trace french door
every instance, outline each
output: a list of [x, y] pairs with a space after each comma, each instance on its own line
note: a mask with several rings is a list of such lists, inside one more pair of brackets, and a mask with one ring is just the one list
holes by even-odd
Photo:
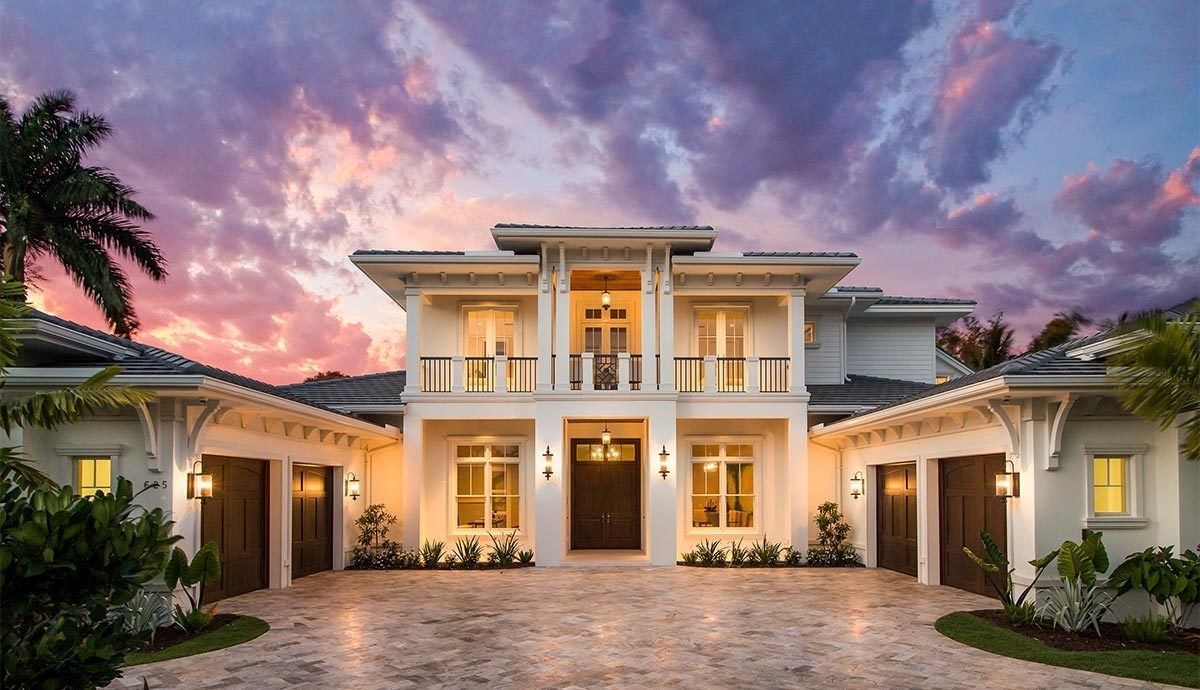
[[697, 337], [697, 353], [699, 357], [713, 356], [717, 358], [716, 376], [718, 391], [745, 391], [745, 360], [747, 349], [747, 311], [743, 309], [731, 309], [703, 308], [696, 311]]
[[472, 307], [465, 310], [464, 345], [465, 363], [464, 386], [467, 391], [490, 391], [494, 389], [494, 357], [514, 355], [516, 350], [516, 310], [511, 308], [481, 308]]
[[628, 308], [614, 306], [606, 311], [600, 308], [584, 308], [582, 351], [594, 354], [595, 388], [603, 390], [616, 389], [618, 381], [618, 354], [630, 352], [630, 341], [631, 325]]

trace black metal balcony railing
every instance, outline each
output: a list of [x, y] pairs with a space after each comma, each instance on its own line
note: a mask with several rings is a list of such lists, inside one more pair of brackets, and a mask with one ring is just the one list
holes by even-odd
[[450, 392], [452, 388], [452, 357], [422, 357], [420, 361], [420, 390], [428, 392]]
[[536, 389], [537, 357], [509, 357], [507, 361], [506, 384], [508, 392], [532, 392]]
[[495, 360], [491, 357], [464, 357], [464, 373], [463, 384], [465, 392], [493, 392], [495, 388]]
[[715, 362], [716, 372], [716, 387], [718, 392], [746, 392], [746, 359], [739, 357], [718, 357]]
[[677, 392], [704, 392], [704, 357], [675, 357], [675, 383]]
[[759, 386], [762, 393], [787, 393], [790, 389], [790, 357], [763, 357], [759, 359], [760, 373]]

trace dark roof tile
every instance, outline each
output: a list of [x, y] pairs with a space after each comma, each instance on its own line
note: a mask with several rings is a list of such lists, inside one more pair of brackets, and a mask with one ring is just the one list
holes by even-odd
[[877, 407], [914, 394], [933, 388], [933, 384], [913, 381], [884, 378], [852, 374], [847, 377], [848, 381], [842, 384], [810, 384], [806, 387], [810, 395], [809, 407], [835, 406]]
[[406, 383], [406, 371], [395, 371], [292, 384], [281, 386], [283, 390], [327, 406], [333, 407], [373, 405], [399, 405], [402, 401], [401, 397]]

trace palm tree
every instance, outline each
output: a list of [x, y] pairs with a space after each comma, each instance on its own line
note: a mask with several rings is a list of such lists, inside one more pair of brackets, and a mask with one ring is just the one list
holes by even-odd
[[1027, 352], [1034, 352], [1064, 344], [1074, 338], [1084, 326], [1092, 325], [1092, 320], [1085, 316], [1076, 308], [1069, 311], [1061, 311], [1056, 313], [1037, 336], [1031, 341]]
[[165, 259], [148, 234], [141, 230], [138, 223], [153, 220], [154, 216], [133, 199], [134, 192], [106, 168], [84, 165], [81, 158], [113, 133], [104, 117], [77, 110], [72, 92], [51, 92], [36, 98], [18, 120], [7, 98], [0, 96], [0, 241], [4, 274], [23, 285], [31, 274], [32, 264], [47, 255], [58, 261], [72, 279], [101, 310], [114, 332], [128, 338], [138, 327], [129, 280], [116, 258], [127, 259], [156, 281], [166, 278]]
[[1112, 375], [1118, 385], [1118, 395], [1124, 405], [1131, 413], [1155, 421], [1163, 431], [1178, 423], [1182, 430], [1181, 449], [1188, 460], [1200, 460], [1200, 300], [1193, 300], [1182, 318], [1174, 319], [1160, 313], [1129, 322], [1123, 330], [1136, 339], [1134, 346], [1111, 357]]
[[981, 324], [978, 319], [970, 315], [962, 318], [962, 324], [941, 329], [937, 335], [937, 343], [939, 347], [953, 355], [975, 370], [982, 370], [1011, 359], [1013, 355], [1014, 330], [1004, 321], [1003, 311], [995, 313], [985, 324]]

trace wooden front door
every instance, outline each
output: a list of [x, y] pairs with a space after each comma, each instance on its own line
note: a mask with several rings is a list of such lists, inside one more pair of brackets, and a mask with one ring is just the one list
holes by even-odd
[[640, 441], [633, 439], [615, 439], [607, 448], [597, 439], [572, 441], [571, 490], [571, 548], [576, 549], [641, 549], [641, 502]]
[[267, 587], [267, 465], [264, 461], [212, 455], [204, 455], [202, 461], [204, 471], [213, 474], [213, 497], [204, 499], [201, 510], [201, 543], [217, 542], [221, 563], [221, 577], [218, 583], [206, 586], [205, 603], [210, 602]]
[[[980, 531], [986, 531], [1007, 556], [1008, 552], [1005, 501], [995, 496], [995, 475], [1003, 471], [1005, 455], [993, 455], [944, 459], [940, 461], [941, 583], [988, 596], [996, 596], [985, 575], [963, 552], [963, 546], [968, 547], [978, 554], [982, 553], [983, 548], [979, 535]], [[1003, 574], [996, 574], [997, 581], [1003, 583]]]
[[877, 503], [878, 536], [877, 543], [877, 558], [878, 566], [917, 577], [917, 477], [915, 464], [880, 466], [877, 471], [878, 498]]
[[332, 569], [332, 468], [311, 466], [294, 465], [292, 474], [292, 579], [298, 578], [318, 572]]

